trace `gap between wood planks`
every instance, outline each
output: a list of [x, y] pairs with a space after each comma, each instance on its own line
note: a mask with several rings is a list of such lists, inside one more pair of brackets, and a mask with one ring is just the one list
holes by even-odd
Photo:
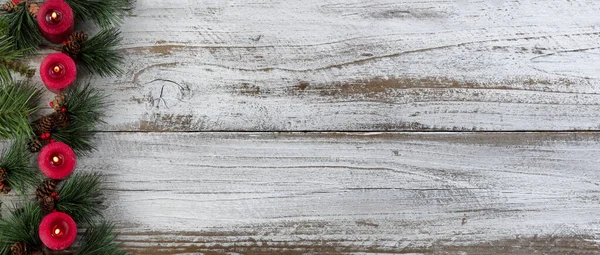
[[399, 134], [404, 133], [428, 133], [433, 134], [437, 133], [441, 134], [454, 133], [474, 133], [483, 134], [488, 133], [492, 134], [513, 133], [588, 133], [600, 133], [600, 129], [596, 130], [511, 130], [505, 131], [501, 130], [473, 131], [447, 130], [398, 130], [394, 131], [380, 130], [328, 130], [324, 131], [320, 130], [295, 130], [291, 131], [277, 130], [273, 130], [269, 131], [265, 130], [258, 131], [240, 130], [216, 130], [198, 131], [194, 130], [186, 131], [177, 131], [167, 130], [163, 131], [151, 130], [127, 131], [128, 130], [118, 131], [93, 131], [93, 133], [287, 133], [291, 134], [296, 133], [319, 133], [323, 134], [330, 133], [340, 134], [347, 133], [351, 134], [370, 133], [395, 133]]

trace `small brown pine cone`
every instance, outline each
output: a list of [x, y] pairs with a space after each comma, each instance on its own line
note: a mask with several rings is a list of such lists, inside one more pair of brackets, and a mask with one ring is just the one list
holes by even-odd
[[27, 77], [25, 78], [30, 78], [34, 77], [34, 76], [36, 72], [36, 70], [34, 69], [28, 69], [25, 75]]
[[6, 3], [1, 6], [1, 9], [9, 13], [13, 13], [13, 12], [17, 11], [18, 7], [18, 5], [10, 0], [8, 0]]
[[4, 182], [0, 182], [0, 193], [5, 194], [7, 194], [12, 190], [9, 184], [5, 181]]
[[28, 11], [32, 17], [36, 18], [40, 7], [39, 6], [37, 3], [29, 3]]
[[22, 242], [17, 242], [12, 245], [10, 249], [13, 255], [29, 255], [31, 254], [26, 244]]
[[82, 31], [76, 31], [78, 32], [74, 32], [68, 37], [68, 41], [74, 42], [78, 42], [80, 44], [87, 40], [88, 36], [87, 34]]
[[55, 199], [51, 196], [47, 196], [43, 198], [40, 203], [40, 208], [41, 206], [42, 211], [47, 213], [52, 212], [55, 208]]
[[40, 200], [41, 200], [45, 197], [50, 196], [56, 191], [57, 183], [55, 180], [45, 180], [44, 182], [40, 184], [36, 190], [36, 198]]
[[27, 144], [30, 151], [30, 152], [35, 153], [40, 151], [43, 146], [42, 142], [39, 138], [35, 138], [35, 139], [31, 141]]
[[61, 111], [61, 110], [64, 106], [66, 101], [66, 97], [65, 94], [61, 93], [62, 94], [57, 94], [52, 102], [52, 108], [57, 112]]
[[64, 53], [70, 56], [71, 58], [76, 59], [78, 58], [78, 56], [81, 52], [81, 43], [77, 41], [70, 41], [63, 46], [62, 51]]
[[58, 128], [64, 128], [68, 127], [71, 123], [71, 119], [68, 113], [66, 112], [64, 112], [60, 111], [62, 112], [57, 112], [56, 111], [54, 120], [55, 122], [55, 126]]
[[6, 169], [1, 167], [0, 168], [0, 181], [4, 181], [7, 177], [8, 173]]
[[54, 127], [55, 121], [55, 117], [57, 117], [53, 114], [52, 114], [45, 116], [41, 119], [40, 120], [37, 127], [38, 128], [37, 131], [42, 134], [51, 132]]
[[40, 184], [36, 190], [36, 197], [41, 200], [45, 197], [48, 196], [52, 196], [54, 192], [55, 193], [58, 182], [54, 180], [48, 179], [49, 180], [45, 180], [42, 184]]

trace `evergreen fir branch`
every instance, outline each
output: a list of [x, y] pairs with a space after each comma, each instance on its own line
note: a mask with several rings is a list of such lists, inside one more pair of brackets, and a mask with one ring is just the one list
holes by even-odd
[[88, 228], [80, 242], [80, 247], [75, 251], [74, 255], [124, 255], [128, 253], [119, 249], [120, 244], [115, 242], [116, 236], [113, 232], [114, 228], [114, 225], [106, 222], [104, 222], [97, 225]]
[[94, 89], [88, 84], [85, 85], [77, 84], [66, 94], [66, 99], [65, 106], [71, 118], [71, 123], [68, 127], [56, 130], [52, 135], [53, 139], [66, 143], [79, 155], [84, 155], [92, 151], [94, 147], [92, 142], [93, 132], [99, 124], [104, 123], [102, 119], [104, 115], [104, 108], [107, 106], [106, 101], [106, 97]]
[[28, 118], [38, 109], [37, 105], [41, 93], [39, 89], [25, 82], [19, 82], [11, 81], [7, 83], [2, 83], [0, 86], [0, 138], [23, 137], [30, 137], [34, 136], [33, 130]]
[[21, 195], [25, 195], [28, 188], [35, 187], [40, 182], [41, 178], [38, 170], [30, 166], [32, 156], [26, 149], [23, 142], [14, 142], [12, 146], [7, 150], [5, 150], [0, 158], [0, 168], [5, 168], [8, 172], [6, 180], [10, 186], [14, 189]]
[[13, 253], [9, 250], [11, 245], [18, 242], [22, 242], [26, 244], [31, 248], [35, 250], [42, 246], [38, 233], [38, 229], [42, 219], [42, 215], [40, 207], [35, 204], [25, 204], [23, 208], [11, 210], [11, 215], [7, 217], [0, 219], [0, 255], [9, 255]]
[[67, 144], [73, 149], [77, 156], [84, 156], [95, 149], [95, 148], [92, 142], [93, 137], [93, 133], [85, 131], [89, 129], [88, 125], [84, 125], [72, 127], [73, 125], [72, 123], [69, 127], [62, 129], [58, 129], [52, 133], [52, 137], [55, 141], [62, 142]]
[[37, 22], [33, 16], [31, 16], [26, 7], [26, 3], [21, 3], [16, 12], [5, 15], [6, 17], [7, 26], [6, 31], [9, 36], [14, 39], [14, 46], [19, 50], [25, 50], [26, 53], [31, 54], [35, 53], [35, 52], [42, 41], [42, 36], [38, 27]]
[[91, 20], [98, 24], [103, 28], [107, 28], [116, 25], [122, 24], [123, 18], [133, 7], [133, 0], [65, 0], [72, 8], [77, 19], [84, 22]]
[[66, 106], [68, 112], [74, 121], [91, 124], [95, 127], [98, 124], [104, 123], [101, 118], [104, 116], [104, 109], [107, 105], [106, 101], [106, 97], [88, 84], [80, 85], [82, 84], [76, 84], [66, 95], [65, 108]]
[[102, 189], [102, 178], [100, 174], [94, 173], [77, 173], [66, 180], [62, 186], [58, 190], [59, 198], [56, 202], [55, 207], [58, 211], [68, 214], [78, 223], [84, 223], [93, 224], [94, 218], [102, 215], [101, 212], [104, 208], [103, 203], [104, 201]]
[[3, 36], [7, 35], [8, 21], [8, 20], [5, 15], [1, 15], [0, 18], [0, 35]]
[[24, 54], [25, 50], [21, 50], [17, 49], [16, 48], [14, 41], [14, 39], [7, 35], [0, 35], [0, 59], [5, 60], [13, 60], [21, 58]]
[[93, 74], [97, 74], [103, 77], [117, 75], [122, 73], [121, 67], [117, 66], [123, 63], [123, 58], [119, 54], [116, 48], [121, 41], [120, 32], [117, 28], [112, 28], [108, 29], [104, 29], [97, 34], [84, 41], [81, 46], [81, 51], [77, 58], [83, 66]]
[[19, 72], [23, 75], [31, 74], [31, 70], [36, 71], [17, 61], [24, 56], [28, 49], [23, 50], [23, 49], [20, 50], [15, 47], [13, 38], [6, 35], [2, 35], [0, 32], [0, 82], [8, 82], [13, 79], [10, 70]]

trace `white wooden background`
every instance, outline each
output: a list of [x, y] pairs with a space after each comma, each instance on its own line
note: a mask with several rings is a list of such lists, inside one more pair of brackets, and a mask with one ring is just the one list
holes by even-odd
[[429, 254], [600, 254], [600, 2], [593, 0], [140, 0], [122, 28], [125, 75], [112, 79], [91, 79], [94, 86], [109, 94], [112, 102], [106, 123], [97, 134], [98, 151], [80, 160], [79, 171], [100, 171], [107, 174], [110, 193], [107, 219], [117, 221], [125, 249], [138, 254], [377, 254], [394, 253]]

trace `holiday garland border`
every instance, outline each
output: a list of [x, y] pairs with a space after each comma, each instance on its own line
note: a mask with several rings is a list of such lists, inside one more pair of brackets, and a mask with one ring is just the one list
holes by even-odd
[[[61, 212], [71, 216], [78, 226], [87, 230], [79, 238], [75, 247], [67, 251], [73, 254], [126, 254], [115, 240], [114, 225], [101, 219], [104, 207], [103, 178], [99, 173], [76, 173], [64, 180], [43, 179], [38, 169], [31, 165], [31, 158], [44, 147], [55, 142], [62, 142], [69, 145], [79, 157], [94, 151], [92, 133], [98, 124], [102, 123], [103, 111], [106, 105], [105, 97], [89, 85], [77, 82], [69, 89], [58, 94], [50, 104], [54, 112], [36, 119], [37, 112], [42, 108], [38, 104], [42, 90], [29, 79], [35, 75], [35, 69], [25, 64], [23, 60], [36, 53], [41, 46], [57, 50], [69, 56], [88, 72], [103, 77], [121, 74], [122, 59], [116, 49], [121, 39], [118, 27], [122, 22], [124, 15], [132, 9], [133, 0], [46, 0], [64, 2], [71, 6], [76, 22], [93, 22], [102, 29], [91, 37], [82, 31], [73, 32], [58, 46], [44, 41], [36, 19], [43, 1], [9, 0], [0, 6], [0, 139], [11, 139], [12, 143], [0, 156], [0, 195], [14, 191], [22, 201], [11, 209], [8, 216], [0, 215], [0, 255], [46, 254], [49, 250], [40, 238], [39, 229], [45, 215], [51, 212]], [[21, 80], [14, 75], [21, 75]]]

